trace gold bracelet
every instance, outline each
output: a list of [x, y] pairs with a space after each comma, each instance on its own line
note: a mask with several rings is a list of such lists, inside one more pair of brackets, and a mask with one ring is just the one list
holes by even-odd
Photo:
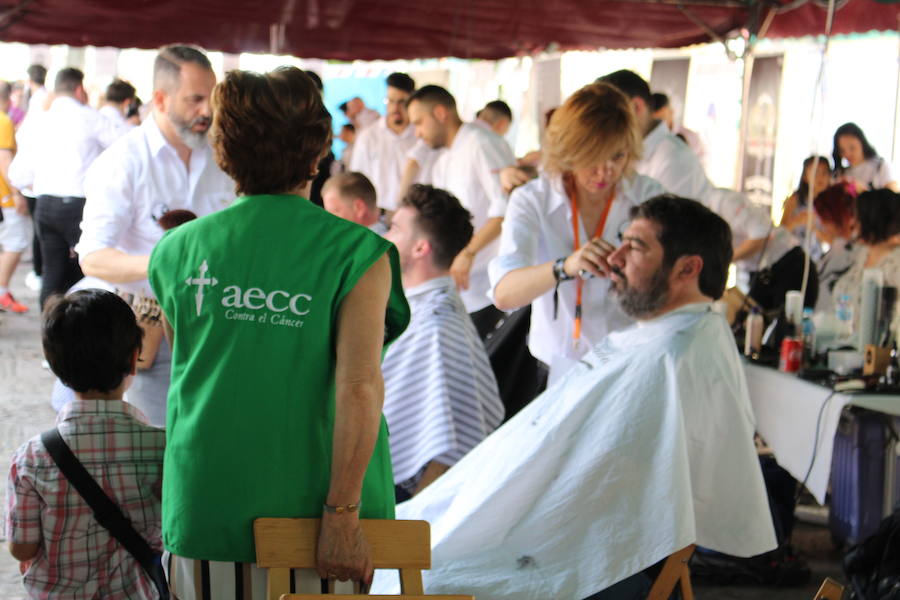
[[350, 513], [359, 511], [361, 506], [361, 502], [355, 504], [337, 505], [336, 506], [328, 505], [327, 503], [323, 504], [323, 508], [325, 512], [336, 514], [342, 514], [346, 512]]

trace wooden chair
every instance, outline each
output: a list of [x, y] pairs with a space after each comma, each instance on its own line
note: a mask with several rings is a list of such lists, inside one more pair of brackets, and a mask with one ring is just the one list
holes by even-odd
[[841, 600], [844, 590], [844, 586], [843, 586], [831, 578], [826, 578], [823, 582], [816, 595], [813, 600]]
[[667, 600], [673, 592], [676, 586], [679, 584], [682, 600], [694, 600], [690, 577], [689, 562], [696, 546], [692, 544], [672, 554], [667, 558], [648, 595], [646, 600]]
[[[475, 600], [473, 596], [459, 595], [425, 595], [422, 579], [421, 570], [431, 568], [430, 527], [426, 521], [407, 521], [363, 519], [361, 525], [372, 552], [373, 566], [377, 569], [399, 569], [402, 596], [341, 595], [342, 600], [393, 600], [427, 598], [434, 600]], [[268, 569], [267, 600], [318, 600], [322, 595], [290, 594], [290, 569], [295, 568], [315, 568], [319, 523], [318, 519], [261, 518], [254, 521], [257, 566]]]

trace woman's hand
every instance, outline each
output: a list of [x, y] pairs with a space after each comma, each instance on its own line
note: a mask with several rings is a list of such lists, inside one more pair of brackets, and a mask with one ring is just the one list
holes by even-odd
[[371, 585], [374, 570], [369, 545], [363, 534], [357, 513], [346, 513], [338, 514], [326, 512], [322, 516], [317, 547], [317, 571], [320, 578], [344, 581], [350, 580], [359, 582], [367, 586]]
[[572, 277], [579, 276], [582, 271], [588, 272], [598, 277], [606, 277], [611, 270], [606, 258], [616, 250], [615, 246], [598, 237], [590, 241], [568, 257], [564, 264], [565, 273]]
[[468, 249], [464, 248], [454, 259], [450, 268], [450, 273], [454, 280], [457, 286], [461, 290], [467, 290], [469, 287], [469, 276], [474, 260], [475, 254]]

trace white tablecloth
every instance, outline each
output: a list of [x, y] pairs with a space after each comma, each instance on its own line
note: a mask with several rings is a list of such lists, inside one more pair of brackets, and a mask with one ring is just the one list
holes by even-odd
[[849, 404], [893, 415], [900, 416], [900, 396], [880, 394], [863, 394], [833, 393], [830, 389], [771, 368], [744, 363], [751, 401], [756, 419], [757, 430], [775, 454], [778, 463], [800, 481], [806, 476], [813, 458], [817, 420], [819, 425], [818, 447], [806, 487], [820, 503], [824, 503], [830, 475], [834, 437], [843, 408]]

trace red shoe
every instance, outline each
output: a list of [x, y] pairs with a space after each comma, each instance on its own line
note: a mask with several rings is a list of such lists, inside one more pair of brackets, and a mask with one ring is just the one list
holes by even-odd
[[9, 310], [15, 313], [24, 313], [28, 311], [28, 307], [16, 301], [10, 292], [7, 292], [0, 297], [0, 309], [5, 310]]

